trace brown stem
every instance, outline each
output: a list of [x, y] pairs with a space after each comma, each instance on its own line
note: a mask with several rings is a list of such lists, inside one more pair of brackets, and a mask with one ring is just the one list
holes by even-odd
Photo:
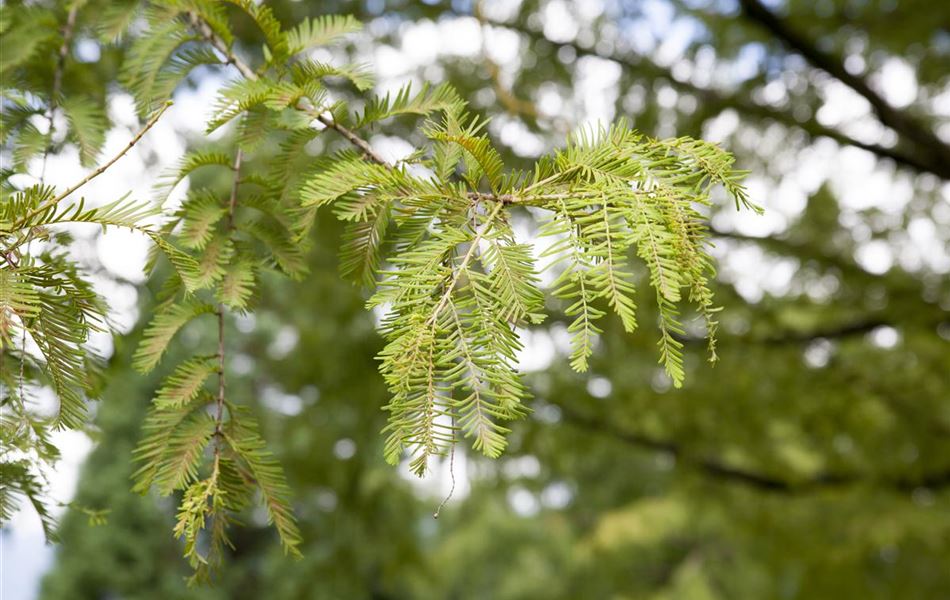
[[[225, 325], [224, 321], [225, 309], [224, 304], [219, 302], [216, 310], [218, 330], [218, 386], [215, 410], [215, 433], [216, 441], [214, 452], [216, 459], [220, 455], [222, 430], [226, 393], [225, 352]], [[233, 168], [233, 178], [228, 206], [227, 228], [229, 237], [235, 228], [235, 211], [240, 181], [240, 174], [244, 152], [239, 148], [236, 153]]]
[[[218, 387], [215, 405], [215, 436], [219, 439], [222, 432], [226, 390], [225, 359], [225, 338], [224, 309], [223, 305], [219, 303], [216, 311], [218, 331], [218, 349], [217, 353], [218, 361]], [[219, 444], [216, 444], [214, 450], [216, 457], [219, 453], [220, 449]]]

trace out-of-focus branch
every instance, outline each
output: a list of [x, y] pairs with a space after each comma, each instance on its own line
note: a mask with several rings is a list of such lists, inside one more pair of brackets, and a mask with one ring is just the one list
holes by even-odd
[[62, 29], [62, 42], [58, 51], [56, 64], [53, 75], [53, 82], [47, 114], [49, 140], [43, 153], [40, 181], [44, 182], [49, 155], [52, 149], [55, 124], [55, 113], [58, 107], [59, 96], [61, 92], [63, 73], [75, 27], [79, 6], [79, 2], [74, 2], [68, 14], [66, 23]]
[[733, 107], [742, 113], [764, 119], [769, 119], [800, 130], [812, 137], [826, 137], [840, 144], [859, 148], [918, 172], [934, 174], [950, 180], [950, 170], [944, 166], [936, 165], [932, 161], [909, 155], [894, 149], [856, 139], [838, 130], [822, 125], [814, 119], [800, 120], [786, 111], [739, 96], [699, 86], [676, 77], [671, 70], [643, 57], [601, 52], [594, 47], [587, 47], [574, 42], [555, 42], [548, 39], [540, 32], [519, 24], [487, 20], [486, 23], [497, 27], [506, 28], [526, 36], [532, 43], [545, 42], [558, 48], [569, 47], [579, 56], [593, 56], [614, 62], [627, 69], [634, 69], [655, 78], [666, 80], [672, 86], [682, 92], [693, 94], [707, 106]]
[[906, 113], [897, 109], [888, 102], [877, 92], [871, 88], [866, 79], [850, 73], [839, 58], [818, 48], [814, 42], [794, 29], [785, 21], [772, 12], [759, 0], [739, 0], [744, 13], [749, 19], [757, 23], [781, 41], [790, 49], [802, 55], [809, 63], [827, 73], [852, 89], [868, 101], [881, 122], [905, 137], [910, 142], [928, 150], [920, 155], [926, 158], [929, 171], [944, 178], [950, 178], [950, 148], [937, 137], [932, 129], [920, 124]]
[[596, 418], [558, 404], [565, 421], [571, 425], [597, 434], [606, 436], [636, 448], [667, 453], [675, 458], [680, 463], [706, 476], [725, 483], [736, 484], [767, 493], [792, 494], [812, 492], [849, 485], [866, 484], [905, 493], [920, 488], [940, 488], [950, 485], [950, 469], [938, 471], [916, 477], [904, 476], [881, 476], [853, 473], [822, 473], [799, 479], [785, 478], [771, 474], [732, 466], [717, 458], [693, 456], [675, 441], [656, 438], [623, 429], [610, 420]]
[[566, 120], [553, 116], [542, 114], [534, 102], [518, 97], [514, 91], [503, 84], [501, 77], [501, 67], [492, 60], [485, 49], [487, 45], [484, 34], [485, 26], [494, 24], [487, 21], [482, 10], [481, 2], [476, 2], [474, 9], [474, 13], [482, 28], [482, 58], [492, 83], [492, 87], [499, 102], [510, 114], [530, 119], [536, 121], [548, 121], [559, 131], [563, 133], [569, 132], [572, 126]]

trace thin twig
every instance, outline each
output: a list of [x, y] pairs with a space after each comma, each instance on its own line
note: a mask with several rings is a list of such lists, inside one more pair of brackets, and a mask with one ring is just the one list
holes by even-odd
[[[216, 310], [218, 330], [218, 387], [216, 401], [215, 426], [215, 434], [216, 441], [214, 449], [215, 459], [220, 454], [222, 430], [226, 393], [225, 352], [225, 325], [224, 320], [225, 308], [223, 303], [219, 302]], [[227, 225], [229, 236], [235, 230], [235, 211], [240, 181], [240, 173], [243, 157], [243, 150], [238, 148], [233, 166], [233, 179], [228, 207], [228, 216]]]
[[169, 100], [152, 116], [144, 126], [119, 153], [75, 184], [51, 200], [45, 203], [16, 222], [13, 227], [14, 229], [57, 204], [61, 201], [86, 184], [103, 173], [133, 148], [138, 143], [148, 130], [153, 127], [168, 108], [172, 105], [172, 101]]
[[488, 217], [481, 230], [477, 232], [461, 262], [456, 269], [452, 279], [443, 294], [429, 319], [430, 324], [434, 324], [445, 305], [448, 301], [463, 272], [471, 261], [474, 256], [480, 242], [486, 233], [491, 229], [494, 220], [504, 205], [502, 202], [497, 202]]
[[[449, 492], [443, 499], [433, 514], [433, 519], [438, 519], [442, 510], [451, 499], [453, 497], [456, 486], [456, 482], [454, 468], [455, 444], [454, 442], [450, 448], [450, 457], [449, 470], [451, 481], [451, 486]], [[453, 418], [453, 427], [454, 425], [454, 416]]]
[[[195, 13], [187, 13], [191, 23], [206, 40], [225, 57], [225, 62], [236, 67], [246, 79], [259, 80], [258, 74], [240, 58], [234, 54], [226, 42], [214, 32], [212, 28]], [[368, 141], [362, 138], [352, 130], [338, 123], [333, 119], [325, 114], [316, 112], [311, 108], [300, 109], [308, 112], [317, 120], [328, 128], [336, 131], [353, 145], [363, 151], [368, 158], [379, 164], [390, 166], [388, 162], [372, 148]]]
[[[44, 149], [40, 177], [41, 185], [45, 184], [45, 177], [49, 156], [52, 149], [53, 138], [55, 130], [55, 113], [58, 106], [58, 98], [61, 92], [63, 72], [78, 13], [79, 3], [75, 2], [71, 7], [62, 31], [63, 37], [58, 53], [53, 75], [53, 84], [46, 116], [48, 123], [48, 132], [49, 140]], [[21, 357], [18, 376], [18, 391], [21, 403], [23, 402], [25, 386], [26, 340], [27, 329], [24, 322], [21, 337]], [[12, 247], [7, 249], [5, 255], [11, 266], [18, 267], [18, 261], [12, 263], [9, 258], [10, 253], [23, 242], [19, 241]], [[31, 237], [27, 236], [26, 256], [29, 254]]]
[[[363, 152], [365, 156], [373, 162], [388, 167], [394, 167], [372, 148], [369, 142], [350, 129], [340, 124], [325, 113], [321, 113], [314, 107], [302, 104], [297, 106], [297, 109], [307, 113], [326, 127], [335, 131], [354, 146]], [[258, 80], [258, 75], [249, 65], [233, 53], [225, 41], [212, 30], [210, 26], [194, 13], [189, 13], [189, 18], [192, 25], [224, 58], [223, 63], [233, 65], [245, 77], [251, 80]], [[527, 200], [563, 199], [578, 196], [578, 193], [528, 196], [524, 194], [504, 194], [500, 195], [472, 192], [467, 195], [472, 201], [485, 200], [509, 204], [521, 203]], [[527, 191], [548, 180], [530, 186], [523, 191]]]
[[243, 157], [243, 150], [239, 147], [235, 156], [235, 161], [233, 167], [234, 176], [230, 194], [228, 213], [228, 219], [227, 224], [229, 232], [233, 231], [235, 227], [235, 209], [237, 200], [238, 188], [240, 184], [240, 173]]

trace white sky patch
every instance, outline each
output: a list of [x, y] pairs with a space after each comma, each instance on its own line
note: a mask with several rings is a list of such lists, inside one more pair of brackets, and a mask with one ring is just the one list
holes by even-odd
[[538, 157], [546, 151], [548, 146], [544, 139], [534, 133], [519, 119], [513, 118], [507, 115], [499, 115], [492, 120], [490, 127], [492, 134], [504, 144], [510, 147], [515, 154], [525, 157]]
[[798, 261], [787, 258], [776, 258], [765, 253], [761, 248], [748, 244], [741, 244], [728, 240], [720, 240], [711, 252], [719, 264], [719, 272], [722, 280], [733, 284], [740, 295], [749, 302], [759, 302], [766, 293], [778, 296], [785, 294], [789, 291], [791, 281], [798, 269]]
[[299, 415], [303, 409], [304, 405], [304, 401], [300, 396], [293, 394], [288, 394], [276, 387], [272, 386], [267, 386], [262, 391], [260, 397], [263, 403], [267, 408], [284, 416], [291, 417]]
[[558, 347], [553, 336], [546, 329], [533, 329], [519, 330], [518, 334], [523, 344], [523, 348], [517, 355], [517, 369], [522, 372], [535, 372], [544, 370], [549, 367], [558, 352]]
[[507, 21], [516, 17], [519, 13], [523, 3], [522, 0], [483, 0], [480, 7], [483, 15], [490, 21]]
[[900, 342], [901, 336], [897, 329], [889, 326], [880, 326], [871, 331], [869, 335], [873, 344], [881, 348], [888, 349], [895, 347]]
[[896, 57], [890, 57], [883, 65], [877, 78], [880, 92], [889, 103], [898, 108], [905, 108], [916, 100], [918, 93], [918, 82], [912, 66], [902, 58]]
[[514, 486], [508, 490], [507, 496], [508, 502], [512, 509], [520, 516], [527, 518], [534, 516], [540, 511], [540, 503], [536, 494], [521, 486]]
[[823, 104], [816, 114], [816, 118], [820, 124], [830, 127], [834, 127], [853, 120], [857, 117], [863, 117], [870, 114], [870, 104], [861, 96], [849, 87], [838, 81], [834, 80], [825, 83], [822, 87]]
[[551, 0], [542, 8], [543, 32], [546, 38], [556, 43], [572, 42], [580, 30], [577, 20], [571, 12], [568, 3], [563, 0]]
[[579, 120], [580, 126], [595, 124], [604, 124], [614, 120], [615, 112], [615, 104], [618, 92], [617, 85], [621, 71], [620, 67], [617, 63], [596, 57], [584, 56], [578, 60], [575, 72], [574, 91], [575, 100], [582, 109], [582, 113]]
[[889, 213], [899, 213], [913, 197], [914, 190], [907, 178], [895, 177], [893, 173], [880, 168], [872, 155], [859, 149], [848, 147], [841, 149], [833, 163], [834, 171], [831, 175], [832, 189], [838, 197], [842, 207], [847, 209], [860, 210], [873, 207]]
[[724, 141], [737, 130], [740, 122], [738, 114], [734, 109], [728, 109], [703, 124], [703, 138], [709, 141], [719, 143]]
[[681, 18], [673, 21], [671, 25], [662, 30], [656, 32], [658, 39], [663, 40], [654, 53], [654, 58], [659, 64], [668, 66], [678, 61], [696, 34], [698, 29], [693, 21], [689, 19]]
[[602, 399], [610, 396], [612, 389], [612, 384], [610, 380], [605, 377], [599, 376], [593, 376], [589, 378], [586, 387], [588, 392], [591, 396]]
[[[521, 42], [520, 36], [514, 31], [507, 29], [495, 27], [486, 27], [481, 30], [484, 37], [484, 51], [488, 58], [502, 68], [506, 75], [511, 76], [520, 68], [521, 60], [520, 56]], [[510, 80], [502, 83], [510, 85]]]
[[403, 159], [409, 156], [415, 148], [405, 140], [397, 137], [379, 134], [373, 136], [369, 140], [373, 149], [379, 153], [384, 159], [392, 163]]
[[546, 508], [557, 510], [565, 509], [570, 503], [574, 495], [570, 485], [562, 481], [555, 481], [546, 486], [542, 491], [541, 496], [541, 504]]
[[861, 267], [873, 274], [884, 274], [894, 265], [894, 252], [890, 245], [884, 240], [873, 240], [859, 246], [855, 254], [855, 259]]

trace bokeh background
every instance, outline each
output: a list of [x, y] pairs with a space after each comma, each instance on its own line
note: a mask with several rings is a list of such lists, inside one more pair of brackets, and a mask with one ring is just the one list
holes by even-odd
[[[64, 510], [60, 545], [45, 547], [34, 515], [22, 512], [2, 536], [2, 592], [5, 600], [102, 598], [524, 599], [547, 598], [745, 599], [782, 598], [938, 599], [950, 593], [950, 3], [929, 0], [601, 0], [293, 2], [268, 1], [285, 25], [324, 12], [354, 13], [367, 27], [332, 59], [367, 62], [377, 74], [380, 93], [413, 83], [450, 81], [483, 115], [511, 166], [526, 166], [577, 127], [626, 118], [650, 136], [702, 135], [734, 152], [765, 215], [739, 214], [724, 201], [711, 212], [720, 269], [717, 293], [724, 310], [719, 364], [709, 367], [699, 340], [688, 339], [687, 384], [674, 391], [658, 365], [650, 327], [630, 337], [609, 320], [588, 375], [574, 374], [566, 364], [566, 322], [552, 304], [553, 319], [528, 333], [522, 364], [534, 395], [532, 416], [514, 425], [509, 452], [493, 462], [459, 451], [420, 481], [382, 461], [385, 391], [373, 357], [382, 345], [360, 291], [337, 277], [338, 225], [328, 216], [317, 227], [309, 277], [302, 282], [269, 279], [255, 312], [236, 322], [233, 393], [263, 415], [267, 437], [286, 466], [305, 540], [302, 561], [287, 560], [258, 512], [235, 535], [236, 548], [215, 588], [186, 589], [178, 542], [171, 535], [172, 503], [130, 493], [131, 453], [156, 380], [129, 373], [129, 356], [154, 295], [141, 272], [148, 245], [131, 234], [85, 235], [78, 245], [98, 274], [122, 337], [98, 340], [110, 356], [111, 380], [98, 406], [95, 431], [61, 437], [66, 456], [51, 478], [58, 499], [109, 512], [106, 525], [93, 526], [83, 511]], [[205, 113], [228, 70], [200, 70], [178, 94], [169, 115], [118, 167], [94, 183], [103, 195], [147, 194], [155, 178], [191, 144], [202, 144]], [[69, 57], [104, 82], [112, 81], [125, 49], [104, 44], [90, 30], [77, 36]], [[114, 82], [108, 89], [112, 130], [104, 155], [122, 146], [136, 126], [132, 99]], [[402, 120], [371, 134], [373, 145], [393, 160], [410, 153], [416, 123]], [[82, 172], [70, 149], [51, 159], [51, 183], [71, 182]], [[237, 22], [243, 55], [253, 60], [261, 43], [250, 23]], [[206, 343], [212, 332], [186, 330], [188, 344]], [[454, 495], [436, 521], [431, 513], [454, 484]], [[534, 225], [526, 216], [519, 231], [530, 236]], [[328, 136], [313, 152], [336, 147]]]

